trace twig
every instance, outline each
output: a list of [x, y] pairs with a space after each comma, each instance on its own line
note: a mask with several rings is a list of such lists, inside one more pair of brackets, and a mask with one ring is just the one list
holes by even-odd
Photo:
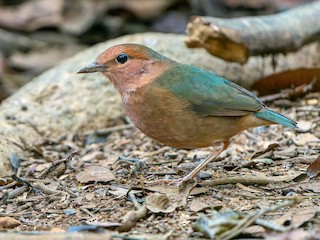
[[116, 234], [112, 234], [112, 239], [116, 239], [117, 238], [125, 240], [146, 240], [146, 238], [144, 237], [140, 238], [142, 237], [135, 237], [126, 235]]
[[204, 187], [208, 186], [212, 186], [229, 184], [233, 184], [240, 183], [244, 185], [256, 184], [259, 185], [266, 185], [272, 182], [289, 182], [293, 180], [296, 176], [289, 175], [283, 176], [257, 176], [247, 175], [244, 175], [240, 176], [234, 176], [208, 181], [206, 181], [199, 184]]
[[1, 187], [0, 186], [0, 191], [1, 191], [8, 188], [14, 187], [14, 186], [18, 184], [16, 183], [18, 182], [14, 181], [10, 183]]
[[166, 175], [176, 175], [178, 174], [174, 171], [169, 171], [167, 172], [146, 172], [146, 174], [151, 175], [165, 176]]
[[19, 213], [0, 213], [0, 217], [7, 217], [5, 216], [14, 217], [18, 217], [28, 215], [32, 215], [35, 213], [33, 212], [21, 212]]
[[235, 237], [245, 230], [246, 228], [252, 224], [258, 219], [265, 214], [269, 212], [273, 212], [279, 209], [293, 205], [299, 203], [300, 201], [296, 199], [292, 199], [292, 200], [285, 201], [272, 207], [264, 209], [262, 209], [252, 214], [250, 214], [238, 223], [235, 227], [228, 231], [223, 233], [218, 239], [221, 240], [227, 240], [231, 239]]
[[38, 189], [47, 194], [61, 194], [65, 192], [54, 189], [48, 187], [48, 186], [41, 182], [37, 183], [35, 183], [34, 182], [33, 187]]
[[29, 188], [29, 186], [25, 186], [27, 185], [23, 186], [22, 186], [13, 190], [10, 193], [9, 191], [8, 198], [8, 199], [17, 197], [18, 196], [22, 194], [28, 190]]
[[131, 201], [132, 202], [134, 206], [137, 210], [141, 208], [141, 205], [137, 200], [133, 192], [130, 190], [129, 192], [128, 190], [127, 196]]
[[140, 156], [140, 158], [151, 157], [167, 151], [171, 149], [170, 147], [166, 146], [167, 147], [163, 147], [157, 150], [150, 152], [145, 153]]
[[[27, 202], [31, 202], [35, 203], [41, 201], [41, 200], [45, 200], [47, 198], [44, 196], [39, 196], [35, 197], [31, 197], [26, 199], [8, 199], [7, 202], [10, 203], [15, 202], [20, 203]], [[62, 197], [58, 198], [61, 199], [61, 198]]]
[[83, 207], [80, 207], [80, 210], [87, 214], [91, 217], [93, 218], [96, 216], [92, 213], [87, 209]]
[[39, 174], [37, 178], [42, 179], [40, 178], [53, 177], [58, 177], [64, 173], [67, 167], [67, 164], [71, 161], [73, 157], [79, 153], [79, 150], [74, 150], [74, 151], [67, 155], [67, 157], [53, 162], [50, 166], [41, 173]]
[[59, 182], [59, 187], [63, 189], [63, 191], [67, 192], [68, 193], [73, 197], [78, 197], [78, 194], [77, 194], [64, 186], [60, 183]]
[[315, 77], [311, 82], [307, 84], [303, 84], [293, 89], [288, 89], [282, 92], [274, 94], [264, 96], [260, 97], [260, 100], [263, 102], [271, 102], [275, 100], [282, 99], [290, 99], [300, 97], [312, 90], [315, 83], [316, 83], [317, 79]]
[[85, 132], [85, 135], [95, 134], [100, 135], [106, 135], [113, 132], [127, 129], [130, 129], [134, 127], [132, 124], [125, 124], [123, 125], [119, 125], [107, 128], [99, 129], [92, 131]]
[[147, 210], [146, 206], [143, 206], [139, 209], [134, 211], [130, 211], [125, 215], [123, 219], [122, 226], [119, 226], [116, 230], [120, 232], [128, 231], [134, 227], [139, 220], [146, 217], [148, 213], [148, 208]]
[[317, 156], [318, 155], [315, 155], [311, 156], [301, 156], [288, 159], [286, 159], [278, 162], [282, 164], [287, 162], [298, 163], [302, 163], [309, 164], [316, 160]]
[[257, 199], [264, 199], [277, 201], [278, 200], [290, 200], [295, 199], [301, 201], [306, 199], [319, 198], [320, 198], [320, 195], [316, 195], [300, 196], [260, 196], [250, 195], [250, 196], [247, 194], [237, 193], [237, 195], [242, 196], [246, 198]]

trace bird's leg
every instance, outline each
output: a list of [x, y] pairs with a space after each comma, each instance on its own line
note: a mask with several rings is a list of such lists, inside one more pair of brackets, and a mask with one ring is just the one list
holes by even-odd
[[181, 185], [185, 182], [191, 179], [194, 179], [201, 170], [210, 162], [220, 155], [223, 151], [227, 149], [229, 145], [229, 141], [224, 141], [226, 142], [221, 143], [219, 147], [218, 148], [214, 148], [213, 152], [193, 170], [179, 181], [179, 185]]

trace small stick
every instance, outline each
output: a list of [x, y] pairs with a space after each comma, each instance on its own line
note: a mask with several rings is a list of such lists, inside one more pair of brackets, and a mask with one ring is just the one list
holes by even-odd
[[167, 147], [163, 147], [157, 150], [151, 152], [147, 152], [147, 153], [141, 155], [140, 158], [151, 157], [167, 151], [171, 149], [170, 147], [166, 146]]
[[232, 239], [238, 235], [242, 232], [249, 226], [255, 222], [258, 219], [265, 214], [269, 212], [273, 212], [279, 209], [290, 206], [301, 202], [296, 199], [292, 199], [292, 200], [285, 201], [272, 207], [264, 209], [262, 209], [256, 212], [257, 213], [250, 214], [239, 222], [235, 227], [230, 230], [223, 233], [218, 239], [221, 240], [227, 240]]
[[113, 132], [127, 129], [130, 129], [134, 127], [133, 124], [125, 124], [123, 125], [119, 125], [107, 128], [99, 129], [92, 131], [85, 132], [85, 135], [95, 134], [102, 135], [106, 135]]
[[204, 187], [209, 186], [232, 184], [240, 183], [244, 185], [256, 184], [259, 185], [266, 185], [272, 182], [289, 182], [293, 180], [296, 176], [287, 175], [285, 176], [257, 176], [247, 175], [244, 175], [240, 176], [233, 176], [225, 178], [217, 179], [200, 183], [200, 185]]
[[132, 191], [129, 191], [127, 195], [128, 198], [130, 199], [134, 206], [137, 210], [141, 208], [141, 204], [137, 201], [137, 199]]

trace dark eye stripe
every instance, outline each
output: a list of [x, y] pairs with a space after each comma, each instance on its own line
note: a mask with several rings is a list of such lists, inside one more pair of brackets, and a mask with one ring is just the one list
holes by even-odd
[[124, 64], [129, 58], [127, 54], [126, 53], [123, 53], [119, 54], [116, 58], [116, 62], [120, 64]]

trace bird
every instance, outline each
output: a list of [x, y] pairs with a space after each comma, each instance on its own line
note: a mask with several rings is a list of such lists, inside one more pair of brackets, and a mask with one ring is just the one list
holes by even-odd
[[185, 149], [192, 149], [210, 147], [214, 149], [194, 170], [178, 181], [179, 187], [190, 180], [194, 180], [200, 171], [210, 162], [217, 158], [229, 146], [231, 137], [249, 128], [274, 124], [279, 124], [294, 129], [298, 127], [296, 122], [268, 108], [256, 95], [244, 88], [210, 71], [190, 65], [180, 63], [158, 53], [150, 48], [139, 44], [127, 43], [113, 46], [101, 53], [94, 61], [79, 69], [77, 73], [89, 73], [100, 72], [112, 82], [120, 94], [125, 112], [135, 127], [151, 138], [163, 144], [173, 147]]

